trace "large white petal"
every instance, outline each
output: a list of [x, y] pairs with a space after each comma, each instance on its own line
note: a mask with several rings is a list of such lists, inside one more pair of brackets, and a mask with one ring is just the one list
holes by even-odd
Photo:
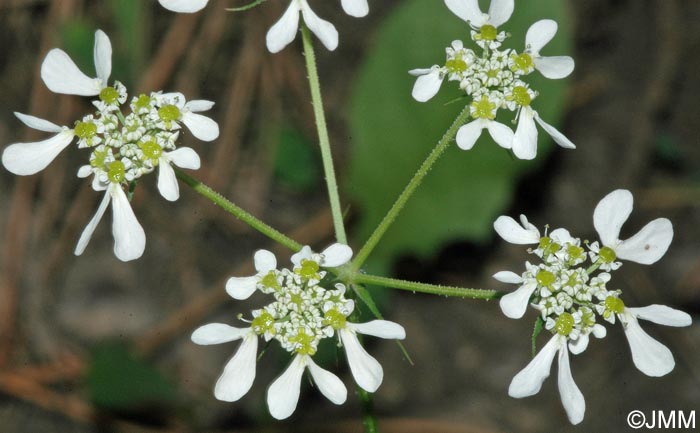
[[494, 223], [494, 229], [503, 239], [510, 243], [521, 245], [540, 243], [540, 233], [534, 226], [529, 229], [525, 228], [512, 218], [508, 216], [500, 216]]
[[58, 133], [64, 130], [62, 127], [51, 122], [50, 121], [33, 116], [17, 112], [14, 112], [15, 116], [23, 123], [31, 128], [41, 131], [53, 133]]
[[316, 385], [323, 395], [336, 405], [343, 404], [347, 398], [347, 390], [342, 381], [334, 374], [320, 367], [309, 357], [307, 360], [307, 366]]
[[634, 363], [637, 368], [645, 374], [652, 377], [658, 377], [663, 376], [672, 371], [675, 366], [675, 361], [671, 352], [668, 348], [647, 334], [641, 327], [635, 317], [628, 315], [628, 322], [624, 329], [627, 338], [629, 343]]
[[362, 17], [366, 16], [369, 12], [369, 8], [367, 0], [341, 0], [342, 6], [344, 11], [349, 15], [355, 17]]
[[443, 77], [439, 69], [434, 69], [429, 72], [421, 75], [417, 78], [412, 91], [412, 95], [414, 99], [420, 102], [426, 102], [435, 96], [439, 90], [443, 81]]
[[198, 114], [190, 112], [185, 112], [182, 116], [182, 121], [188, 128], [196, 138], [207, 142], [215, 140], [219, 137], [219, 126], [215, 121], [208, 117]]
[[561, 79], [570, 75], [575, 68], [575, 63], [572, 57], [566, 56], [550, 56], [546, 57], [534, 57], [533, 60], [535, 68], [545, 77], [551, 79]]
[[111, 195], [108, 190], [104, 195], [104, 196], [95, 214], [83, 231], [76, 246], [74, 253], [76, 255], [81, 255], [87, 246], [93, 234], [95, 229], [103, 216], [111, 199]]
[[658, 305], [654, 304], [646, 307], [634, 308], [626, 308], [626, 311], [641, 319], [662, 325], [668, 326], [681, 327], [690, 326], [692, 322], [691, 316], [685, 312], [662, 305]]
[[215, 102], [207, 100], [190, 100], [185, 105], [185, 109], [192, 112], [201, 112], [210, 110], [215, 104]]
[[277, 268], [277, 263], [276, 256], [271, 252], [267, 250], [261, 249], [254, 254], [254, 265], [257, 272], [261, 273], [266, 273], [273, 270]]
[[238, 349], [236, 353], [226, 365], [222, 374], [215, 385], [214, 394], [216, 398], [223, 401], [232, 402], [239, 400], [242, 397], [250, 390], [256, 375], [256, 368], [258, 339], [255, 334], [250, 333], [245, 336], [241, 345]]
[[112, 64], [112, 48], [111, 43], [107, 35], [101, 30], [97, 30], [95, 34], [94, 53], [94, 60], [97, 76], [101, 82], [101, 86], [104, 87], [108, 86], [109, 78], [111, 74]]
[[41, 76], [43, 81], [50, 90], [56, 93], [86, 96], [94, 96], [99, 94], [101, 90], [101, 83], [99, 79], [91, 78], [87, 76], [77, 67], [68, 54], [59, 49], [52, 49], [47, 55], [41, 66]]
[[527, 160], [535, 159], [537, 152], [537, 147], [538, 133], [535, 122], [533, 110], [529, 107], [523, 107], [520, 112], [517, 128], [513, 138], [512, 147], [514, 153], [517, 158]]
[[534, 114], [536, 122], [544, 129], [559, 146], [569, 149], [574, 149], [577, 147], [570, 140], [559, 131], [551, 125], [541, 119], [539, 115], [535, 112]]
[[514, 0], [491, 0], [488, 15], [489, 13], [489, 23], [497, 28], [509, 20], [514, 10]]
[[351, 248], [347, 245], [339, 243], [335, 243], [328, 247], [321, 253], [323, 256], [323, 260], [322, 265], [325, 267], [336, 267], [341, 266], [347, 263], [352, 258], [353, 252]]
[[579, 424], [584, 418], [586, 404], [583, 396], [573, 379], [570, 368], [567, 345], [563, 345], [559, 350], [558, 365], [558, 386], [562, 403], [569, 419], [572, 424]]
[[310, 259], [312, 255], [312, 251], [310, 247], [308, 246], [304, 246], [300, 251], [296, 253], [291, 256], [291, 262], [292, 262], [294, 266], [299, 266], [301, 265], [301, 261], [305, 259]]
[[617, 255], [620, 259], [628, 260], [642, 264], [652, 264], [659, 260], [667, 251], [671, 243], [673, 236], [673, 229], [672, 224], [667, 218], [659, 218], [649, 223], [636, 234], [632, 237], [619, 243], [615, 251]]
[[191, 169], [195, 170], [200, 168], [201, 164], [200, 158], [196, 152], [192, 149], [188, 147], [182, 147], [170, 152], [165, 153], [168, 160], [180, 168]]
[[322, 19], [315, 14], [308, 4], [307, 0], [299, 0], [301, 3], [301, 9], [304, 21], [307, 26], [319, 39], [328, 50], [332, 51], [336, 49], [338, 45], [338, 32], [332, 23]]
[[207, 4], [209, 0], [159, 0], [159, 3], [164, 7], [172, 11], [183, 13], [193, 13], [198, 11], [204, 8]]
[[575, 239], [573, 238], [568, 230], [563, 228], [559, 228], [549, 232], [549, 236], [552, 240], [561, 245], [568, 243], [572, 243], [573, 245]]
[[593, 219], [595, 228], [604, 246], [608, 246], [615, 249], [619, 238], [620, 229], [631, 213], [633, 208], [633, 196], [628, 190], [618, 189], [605, 196], [597, 205], [594, 211]]
[[523, 280], [521, 276], [513, 272], [509, 271], [500, 271], [493, 275], [492, 277], [497, 280], [501, 282], [512, 284], [520, 284]]
[[3, 151], [2, 158], [2, 162], [6, 169], [17, 175], [32, 175], [46, 168], [56, 157], [65, 148], [72, 142], [74, 135], [72, 130], [66, 130], [48, 139], [37, 142], [12, 144]]
[[112, 197], [112, 206], [113, 218], [112, 231], [114, 239], [114, 253], [121, 261], [127, 261], [138, 259], [144, 253], [146, 240], [145, 233], [142, 227], [139, 223], [131, 207], [128, 199], [120, 185], [112, 184], [108, 190]]
[[400, 340], [405, 339], [406, 335], [405, 329], [397, 323], [385, 320], [375, 320], [365, 323], [351, 324], [347, 324], [358, 333], [386, 339], [398, 339]]
[[516, 319], [523, 317], [527, 308], [530, 298], [538, 285], [532, 283], [530, 284], [526, 284], [522, 286], [515, 291], [504, 296], [499, 300], [499, 304], [503, 313], [509, 318]]
[[511, 397], [518, 398], [527, 397], [538, 393], [545, 379], [549, 376], [552, 363], [555, 355], [563, 343], [559, 334], [553, 336], [550, 340], [532, 360], [529, 364], [514, 377], [509, 387], [508, 393]]
[[449, 10], [463, 20], [469, 22], [476, 27], [481, 27], [485, 21], [485, 17], [481, 10], [480, 11], [478, 0], [445, 0], [445, 3]]
[[497, 144], [502, 147], [506, 149], [510, 149], [513, 145], [514, 134], [511, 128], [501, 123], [494, 121], [490, 121], [486, 124], [490, 135]]
[[293, 360], [287, 370], [270, 385], [267, 392], [267, 401], [269, 410], [271, 415], [278, 420], [285, 419], [292, 415], [297, 405], [300, 393], [300, 385], [301, 379], [306, 363], [307, 355], [297, 355]]
[[161, 157], [159, 164], [158, 177], [158, 189], [160, 193], [166, 200], [175, 201], [179, 198], [179, 187], [177, 178], [173, 169], [166, 158]]
[[538, 56], [540, 51], [545, 45], [551, 41], [557, 32], [558, 26], [556, 22], [550, 19], [544, 19], [539, 21], [538, 21], [531, 25], [527, 32], [525, 41], [526, 45], [526, 50], [532, 55], [536, 57]]
[[[589, 343], [590, 338], [589, 334], [581, 334], [577, 339], [570, 342], [568, 346], [570, 350], [573, 354], [577, 355], [585, 351]], [[561, 370], [561, 365], [560, 368]]]
[[300, 6], [297, 0], [292, 0], [288, 8], [283, 15], [269, 30], [266, 35], [266, 43], [268, 50], [272, 53], [277, 53], [293, 41], [298, 30]]
[[191, 336], [191, 340], [196, 344], [201, 345], [209, 345], [225, 343], [238, 340], [251, 333], [251, 328], [237, 328], [221, 323], [209, 323], [211, 324], [204, 325], [195, 330]]
[[247, 299], [255, 292], [259, 278], [255, 275], [250, 277], [230, 277], [226, 284], [226, 292], [233, 298], [239, 300], [243, 300]]
[[352, 332], [346, 329], [340, 329], [339, 333], [353, 377], [359, 386], [367, 392], [375, 392], [381, 384], [383, 379], [383, 369], [377, 360], [367, 353], [361, 345], [356, 335]]
[[480, 136], [483, 130], [486, 126], [486, 122], [482, 119], [477, 119], [460, 127], [456, 136], [456, 140], [458, 147], [464, 150], [469, 150], [473, 147]]

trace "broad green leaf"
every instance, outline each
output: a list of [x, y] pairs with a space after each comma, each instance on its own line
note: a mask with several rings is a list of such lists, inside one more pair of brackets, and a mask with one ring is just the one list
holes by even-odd
[[[444, 49], [455, 39], [461, 39], [470, 47], [469, 26], [447, 10], [442, 1], [410, 0], [402, 3], [378, 30], [372, 50], [358, 73], [350, 110], [352, 137], [349, 174], [346, 191], [360, 209], [360, 217], [354, 235], [356, 244], [366, 240], [417, 169], [465, 104], [463, 98], [449, 104], [461, 95], [456, 82], [445, 82], [439, 94], [426, 104], [412, 100], [411, 91], [415, 79], [408, 74], [407, 70], [445, 63]], [[492, 222], [511, 202], [517, 181], [524, 174], [540, 166], [551, 147], [547, 135], [541, 130], [538, 157], [535, 161], [518, 161], [484, 134], [472, 151], [461, 151], [454, 145], [446, 151], [406, 206], [373, 254], [367, 266], [374, 272], [385, 272], [397, 255], [409, 253], [425, 256], [432, 254], [446, 242], [456, 240], [487, 241], [492, 235]], [[571, 55], [571, 39], [567, 18], [566, 3], [559, 0], [541, 0], [536, 2], [517, 2], [514, 16], [501, 28], [513, 34], [503, 46], [523, 51], [526, 28], [539, 19], [550, 18], [560, 22], [559, 33], [543, 50], [542, 55]], [[536, 71], [525, 80], [541, 93], [532, 105], [545, 120], [556, 125], [563, 112], [567, 81], [545, 80]]]
[[286, 186], [298, 191], [303, 192], [313, 188], [317, 185], [321, 172], [319, 166], [315, 148], [299, 131], [287, 128], [280, 132], [278, 145], [276, 150], [275, 163], [275, 174], [278, 180]]
[[177, 391], [175, 385], [164, 377], [155, 367], [131, 353], [127, 347], [120, 343], [106, 343], [98, 346], [93, 351], [87, 376], [87, 385], [92, 402], [97, 406], [105, 409], [121, 411], [136, 410], [151, 407], [161, 407], [174, 403], [177, 398]]

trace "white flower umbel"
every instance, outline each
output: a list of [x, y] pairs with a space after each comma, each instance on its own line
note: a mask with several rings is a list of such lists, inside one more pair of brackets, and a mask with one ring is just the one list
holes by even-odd
[[328, 50], [332, 51], [336, 49], [338, 45], [338, 33], [335, 27], [331, 23], [320, 18], [313, 11], [306, 0], [291, 0], [290, 5], [282, 16], [269, 30], [266, 36], [266, 42], [268, 50], [272, 53], [277, 53], [283, 49], [294, 40], [299, 28], [299, 16], [302, 15], [306, 25], [319, 39]]
[[104, 32], [97, 30], [95, 34], [94, 55], [94, 60], [97, 78], [91, 78], [84, 74], [75, 64], [67, 53], [60, 49], [52, 49], [47, 55], [41, 67], [41, 77], [48, 88], [56, 93], [86, 96], [96, 96], [108, 87], [108, 82], [112, 66], [112, 49], [110, 40]]
[[277, 261], [275, 256], [272, 252], [262, 249], [256, 252], [254, 256], [254, 265], [257, 272], [256, 275], [248, 277], [230, 277], [226, 284], [226, 290], [229, 295], [235, 299], [241, 300], [248, 299], [255, 291], [259, 286], [263, 292], [267, 288], [275, 290], [280, 284], [277, 269]]
[[194, 13], [199, 11], [205, 7], [208, 4], [209, 0], [159, 0], [159, 3], [165, 8], [172, 11], [182, 13]]
[[38, 142], [20, 143], [14, 143], [9, 146], [3, 151], [2, 158], [2, 162], [6, 169], [14, 174], [23, 176], [35, 174], [47, 167], [55, 158], [64, 149], [72, 142], [75, 135], [75, 131], [64, 126], [62, 127], [48, 121], [32, 116], [15, 112], [16, 117], [26, 125], [36, 130], [57, 134], [52, 137]]
[[673, 228], [671, 222], [665, 218], [661, 218], [651, 221], [636, 234], [627, 240], [620, 240], [619, 235], [622, 226], [632, 212], [633, 206], [633, 195], [627, 190], [619, 189], [610, 193], [599, 202], [594, 211], [594, 226], [599, 236], [603, 246], [596, 254], [603, 263], [613, 263], [617, 258], [647, 265], [655, 263], [665, 254], [673, 238]]
[[211, 345], [225, 343], [242, 339], [243, 341], [235, 355], [229, 360], [217, 382], [214, 391], [215, 397], [220, 400], [230, 402], [237, 401], [249, 391], [254, 381], [256, 370], [256, 361], [258, 341], [258, 337], [251, 328], [236, 328], [222, 323], [210, 323], [199, 328], [191, 335], [191, 340], [198, 345]]
[[324, 396], [337, 405], [343, 404], [347, 398], [347, 390], [341, 380], [334, 374], [318, 366], [309, 355], [298, 354], [293, 359], [287, 370], [270, 385], [267, 394], [267, 401], [270, 414], [275, 418], [280, 420], [285, 419], [292, 415], [297, 406], [299, 398], [302, 374], [307, 367], [315, 384]]
[[195, 100], [187, 102], [183, 94], [179, 93], [169, 93], [156, 96], [157, 118], [154, 118], [164, 130], [175, 130], [179, 128], [178, 122], [182, 122], [190, 131], [195, 137], [203, 141], [209, 142], [217, 139], [219, 135], [219, 128], [217, 123], [210, 118], [197, 113], [210, 110], [213, 106], [215, 102], [203, 100]]
[[[551, 41], [557, 32], [558, 26], [555, 21], [549, 19], [545, 19], [536, 22], [529, 28], [526, 37], [526, 48], [524, 52], [521, 56], [527, 55], [534, 66], [544, 77], [551, 79], [561, 79], [567, 77], [573, 72], [575, 65], [573, 58], [566, 56], [541, 56], [540, 53], [544, 46]], [[529, 59], [523, 58], [523, 62]]]
[[585, 399], [574, 381], [571, 373], [566, 336], [557, 333], [550, 340], [523, 370], [516, 375], [511, 382], [508, 393], [511, 397], [522, 398], [534, 395], [539, 392], [544, 381], [549, 376], [554, 356], [558, 353], [558, 384], [561, 400], [570, 422], [576, 425], [583, 420], [585, 412]]
[[663, 376], [671, 371], [675, 364], [670, 350], [644, 332], [637, 321], [641, 319], [668, 326], [689, 326], [692, 320], [688, 314], [665, 306], [657, 305], [641, 308], [627, 308], [620, 297], [621, 291], [608, 289], [612, 278], [610, 272], [622, 264], [614, 261], [621, 245], [625, 258], [644, 263], [653, 263], [661, 257], [668, 247], [672, 236], [671, 222], [662, 218], [653, 222], [628, 241], [620, 241], [618, 237], [621, 226], [632, 210], [632, 197], [628, 190], [617, 190], [605, 197], [598, 205], [594, 214], [594, 223], [606, 247], [600, 248], [596, 242], [590, 245], [571, 235], [566, 229], [559, 228], [543, 234], [522, 215], [520, 223], [507, 216], [500, 216], [494, 224], [497, 233], [508, 242], [521, 245], [537, 245], [527, 251], [543, 261], [538, 266], [525, 261], [525, 270], [522, 274], [506, 271], [497, 272], [494, 276], [497, 281], [520, 286], [500, 299], [500, 307], [507, 317], [515, 319], [523, 317], [529, 304], [539, 312], [539, 326], [555, 335], [526, 368], [514, 378], [509, 391], [510, 396], [521, 398], [537, 393], [548, 374], [555, 353], [559, 353], [559, 387], [562, 400], [570, 421], [575, 424], [582, 420], [585, 409], [583, 397], [573, 381], [569, 367], [568, 352], [578, 355], [587, 349], [591, 335], [602, 340], [607, 334], [605, 327], [598, 323], [598, 319], [612, 323], [620, 321], [629, 342], [634, 363], [640, 371], [650, 376]]

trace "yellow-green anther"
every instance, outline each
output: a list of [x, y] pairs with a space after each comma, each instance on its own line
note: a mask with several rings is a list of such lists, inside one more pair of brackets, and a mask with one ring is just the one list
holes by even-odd
[[298, 270], [298, 274], [302, 277], [306, 279], [314, 279], [318, 277], [319, 264], [313, 260], [303, 259], [301, 263], [300, 269]]
[[497, 35], [498, 33], [496, 27], [493, 26], [489, 24], [488, 24], [481, 26], [480, 33], [481, 39], [489, 41], [493, 41], [497, 39]]
[[157, 142], [153, 140], [148, 140], [150, 141], [141, 142], [138, 144], [143, 153], [145, 158], [154, 161], [152, 162], [157, 162], [160, 157], [161, 157], [162, 153], [162, 148]]
[[460, 58], [455, 58], [446, 61], [445, 67], [447, 68], [450, 73], [462, 73], [466, 71], [468, 66], [464, 60]]
[[97, 168], [104, 168], [106, 158], [108, 153], [107, 149], [103, 149], [102, 151], [96, 151], [92, 154], [94, 155], [91, 161], [90, 162], [91, 166]]
[[553, 285], [556, 280], [556, 276], [552, 272], [545, 270], [540, 270], [536, 276], [536, 280], [540, 286], [549, 287]]
[[532, 99], [526, 87], [522, 86], [516, 86], [513, 90], [513, 94], [512, 98], [517, 104], [524, 107], [530, 105]]
[[334, 308], [325, 313], [323, 321], [324, 325], [330, 326], [336, 330], [342, 329], [346, 327], [346, 317], [336, 309]]
[[514, 70], [515, 69], [523, 71], [528, 71], [534, 68], [534, 63], [532, 57], [527, 53], [522, 53], [518, 55], [512, 55], [511, 57], [513, 61]]
[[274, 323], [274, 319], [272, 315], [267, 311], [263, 311], [258, 317], [254, 318], [250, 326], [257, 335], [262, 335], [266, 333], [275, 333]]
[[555, 323], [554, 328], [559, 335], [568, 336], [572, 332], [574, 327], [575, 321], [573, 317], [570, 313], [565, 312], [558, 317]]
[[567, 248], [567, 253], [572, 260], [574, 260], [578, 259], [582, 257], [584, 253], [584, 249], [581, 247], [574, 245], [570, 244]]
[[178, 120], [181, 118], [181, 111], [177, 106], [173, 105], [165, 105], [158, 109], [158, 114], [161, 120], [166, 122], [170, 122]]
[[75, 135], [82, 139], [89, 139], [93, 137], [97, 134], [97, 127], [94, 122], [89, 121], [85, 122], [80, 121], [76, 123], [74, 130]]
[[623, 314], [625, 307], [624, 302], [619, 298], [612, 296], [608, 296], [605, 301], [605, 306], [607, 310], [612, 312], [616, 314]]
[[616, 258], [617, 257], [615, 251], [608, 247], [604, 247], [600, 249], [599, 254], [600, 259], [605, 263], [612, 263]]
[[137, 110], [149, 108], [151, 103], [151, 99], [148, 95], [142, 94], [136, 99], [135, 104], [134, 104]]
[[109, 180], [114, 183], [120, 183], [125, 180], [125, 166], [123, 162], [117, 160], [110, 163], [109, 166], [107, 175]]
[[278, 290], [281, 288], [275, 272], [274, 271], [270, 271], [269, 273], [264, 276], [261, 280], [261, 284], [266, 287], [276, 290]]
[[316, 353], [316, 349], [313, 346], [314, 337], [310, 335], [307, 335], [303, 329], [300, 329], [296, 335], [289, 338], [289, 341], [298, 345], [295, 350], [299, 354], [312, 356]]
[[100, 91], [99, 96], [100, 100], [101, 100], [107, 104], [114, 104], [118, 102], [119, 96], [119, 92], [112, 87], [106, 87]]
[[496, 108], [496, 104], [490, 101], [487, 96], [482, 96], [482, 99], [478, 101], [473, 101], [471, 105], [473, 112], [472, 116], [475, 118], [493, 120], [496, 116], [495, 112]]

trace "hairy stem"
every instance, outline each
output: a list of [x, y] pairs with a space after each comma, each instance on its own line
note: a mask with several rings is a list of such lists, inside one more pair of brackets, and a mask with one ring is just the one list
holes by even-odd
[[354, 278], [354, 282], [380, 286], [397, 289], [443, 296], [465, 298], [487, 300], [497, 299], [503, 296], [503, 292], [492, 290], [476, 289], [437, 285], [409, 281], [358, 273]]
[[334, 226], [337, 241], [347, 245], [347, 238], [344, 225], [332, 155], [323, 105], [314, 49], [310, 31], [304, 22], [301, 27], [305, 59], [308, 76], [311, 92], [312, 102], [318, 134], [326, 182], [328, 191]]
[[405, 205], [408, 200], [419, 186], [434, 164], [449, 146], [456, 135], [459, 128], [466, 123], [470, 112], [467, 105], [458, 116], [420, 167], [393, 205], [384, 218], [355, 257], [352, 263], [353, 270], [359, 270], [387, 230], [394, 221]]
[[194, 189], [198, 193], [237, 218], [278, 243], [294, 251], [299, 251], [302, 247], [302, 245], [258, 219], [221, 195], [206, 185], [177, 168], [173, 167], [178, 178], [183, 182]]

